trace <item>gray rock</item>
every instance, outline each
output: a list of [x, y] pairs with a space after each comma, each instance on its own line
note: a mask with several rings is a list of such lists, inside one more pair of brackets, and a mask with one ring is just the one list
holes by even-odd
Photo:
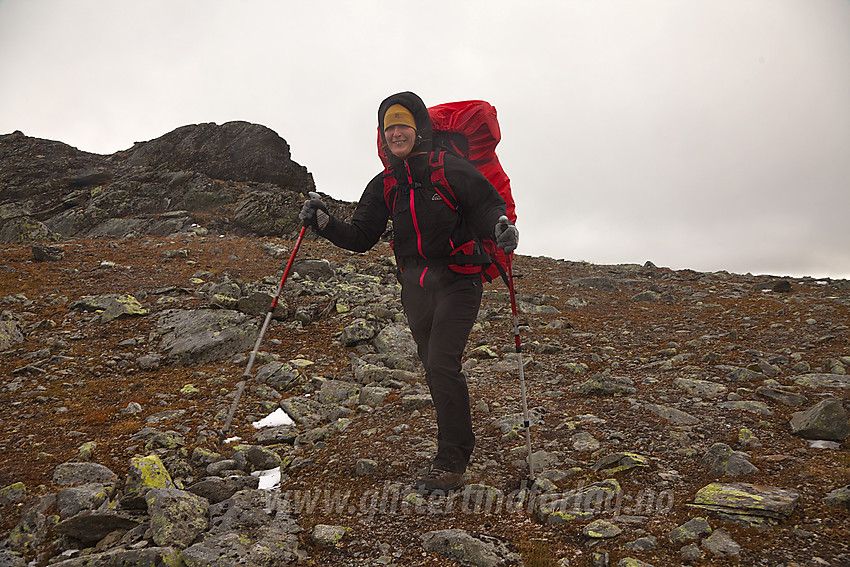
[[723, 397], [729, 389], [726, 386], [713, 382], [702, 380], [682, 378], [675, 378], [673, 382], [674, 386], [687, 392], [693, 396], [710, 399]]
[[777, 388], [773, 388], [769, 386], [759, 386], [756, 390], [756, 394], [769, 400], [792, 407], [806, 405], [809, 400], [805, 395], [794, 392], [790, 392], [784, 389]]
[[[495, 419], [491, 422], [493, 426], [498, 428], [503, 433], [509, 433], [513, 431], [519, 431], [523, 429], [525, 421], [525, 416], [521, 413], [515, 413]], [[541, 421], [540, 412], [533, 409], [528, 411], [528, 421], [530, 426], [540, 425]]]
[[206, 499], [212, 504], [216, 504], [230, 498], [239, 490], [252, 489], [258, 488], [260, 477], [244, 475], [246, 476], [231, 476], [226, 478], [216, 477], [207, 477], [188, 487], [187, 491], [197, 495]]
[[604, 457], [598, 461], [593, 465], [592, 470], [599, 472], [605, 475], [610, 475], [637, 467], [649, 467], [649, 458], [635, 453], [621, 452], [615, 452]]
[[653, 565], [637, 559], [630, 557], [626, 557], [619, 560], [616, 567], [653, 567]]
[[668, 536], [671, 542], [678, 544], [697, 540], [713, 532], [707, 520], [701, 516], [690, 520], [679, 526], [671, 531]]
[[790, 379], [800, 386], [815, 388], [829, 387], [832, 388], [850, 388], [850, 376], [846, 375], [830, 374], [824, 374], [816, 373], [814, 374], [807, 374], [791, 377]]
[[27, 567], [27, 561], [22, 556], [18, 555], [7, 549], [0, 548], [0, 567]]
[[400, 324], [392, 324], [383, 328], [372, 342], [380, 354], [393, 354], [399, 356], [413, 359], [418, 357], [417, 348], [409, 329], [406, 325]]
[[[244, 296], [236, 298], [235, 307], [240, 312], [255, 316], [266, 315], [273, 299], [273, 295], [260, 291], [251, 291]], [[274, 308], [272, 314], [272, 319], [280, 321], [285, 320], [288, 314], [288, 309], [287, 304], [279, 299]]]
[[298, 533], [302, 530], [291, 518], [290, 505], [284, 494], [259, 490], [241, 490], [228, 499], [210, 506], [210, 529], [199, 537], [196, 543], [184, 550], [181, 556], [187, 567], [207, 567], [211, 565], [231, 566], [246, 565], [261, 567], [273, 567], [290, 564], [298, 558]]
[[199, 364], [221, 360], [253, 347], [258, 331], [256, 320], [243, 313], [231, 310], [197, 309], [199, 310], [170, 310], [163, 313], [158, 320], [158, 331], [162, 336], [160, 348], [171, 362], [184, 365]]
[[180, 554], [180, 550], [172, 547], [149, 547], [142, 549], [112, 549], [105, 552], [93, 554], [51, 563], [51, 567], [110, 567], [114, 566], [155, 567], [172, 564], [176, 561]]
[[627, 543], [625, 546], [628, 549], [639, 551], [646, 551], [651, 550], [656, 548], [658, 543], [656, 536], [649, 535], [649, 536], [642, 537], [637, 539], [632, 542]]
[[356, 461], [355, 468], [355, 474], [358, 476], [367, 476], [375, 474], [378, 466], [377, 461], [370, 459], [365, 459], [361, 458]]
[[4, 540], [6, 544], [13, 552], [24, 553], [37, 548], [44, 543], [49, 535], [49, 530], [55, 522], [54, 518], [48, 518], [45, 513], [55, 502], [55, 495], [46, 495], [38, 498], [25, 510], [19, 522], [12, 530]]
[[800, 497], [799, 491], [755, 484], [739, 483], [712, 483], [702, 488], [696, 493], [692, 506], [713, 512], [720, 518], [751, 526], [765, 525], [773, 521], [787, 519], [793, 512]]
[[265, 447], [255, 445], [248, 448], [246, 452], [246, 457], [255, 470], [268, 470], [280, 466], [281, 462], [281, 457], [274, 451]]
[[61, 519], [66, 519], [79, 513], [85, 510], [94, 510], [98, 508], [110, 499], [114, 494], [114, 488], [110, 486], [106, 486], [100, 483], [92, 483], [81, 486], [64, 488], [58, 491], [56, 504]]
[[577, 451], [594, 451], [600, 448], [600, 443], [590, 432], [580, 432], [572, 436], [572, 447]]
[[790, 421], [793, 433], [805, 439], [818, 439], [836, 441], [840, 442], [850, 436], [850, 420], [843, 406], [842, 400], [835, 398], [831, 398], [822, 401], [807, 410], [793, 413]]
[[316, 544], [335, 547], [340, 545], [345, 536], [352, 530], [345, 526], [318, 524], [312, 529], [311, 538]]
[[359, 395], [359, 384], [340, 380], [327, 379], [322, 381], [318, 394], [316, 396], [319, 401], [326, 404], [336, 404], [344, 402], [348, 399]]
[[153, 353], [151, 354], [147, 354], [140, 357], [135, 361], [141, 369], [150, 371], [159, 368], [161, 362], [163, 357], [158, 354]]
[[732, 382], [741, 382], [759, 380], [767, 379], [765, 375], [759, 372], [756, 372], [747, 368], [723, 365], [718, 365], [717, 369], [724, 372], [727, 379]]
[[98, 542], [109, 534], [117, 530], [128, 530], [137, 526], [141, 523], [140, 519], [124, 512], [117, 512], [112, 510], [83, 511], [67, 519], [60, 521], [54, 528], [57, 533], [91, 544]]
[[618, 291], [617, 281], [609, 277], [585, 277], [583, 278], [574, 279], [570, 282], [572, 286], [582, 288], [596, 289], [606, 291]]
[[298, 369], [288, 363], [275, 361], [263, 365], [258, 368], [255, 380], [260, 383], [264, 383], [273, 388], [279, 391], [285, 391], [297, 380], [300, 375]]
[[409, 394], [401, 397], [402, 408], [407, 411], [411, 411], [425, 408], [433, 405], [433, 400], [429, 394]]
[[843, 508], [846, 510], [850, 510], [850, 485], [848, 485], [843, 487], [833, 490], [825, 497], [823, 498], [823, 502], [831, 506], [839, 508]]
[[694, 543], [681, 547], [680, 551], [680, 555], [684, 561], [689, 562], [694, 562], [699, 560], [704, 557], [704, 553], [700, 549], [698, 545]]
[[264, 428], [258, 431], [255, 435], [255, 440], [258, 444], [265, 445], [271, 445], [283, 443], [293, 445], [299, 432], [297, 428], [289, 425], [283, 425], [274, 427]]
[[381, 329], [380, 324], [374, 320], [359, 319], [343, 328], [340, 339], [345, 346], [351, 347], [363, 342], [371, 340], [376, 337]]
[[157, 545], [165, 547], [169, 546], [184, 548], [192, 544], [199, 535], [209, 528], [209, 503], [206, 499], [186, 491], [175, 489], [163, 488], [149, 490], [145, 497], [148, 507], [152, 533], [152, 538]]
[[328, 260], [324, 259], [306, 258], [294, 261], [291, 269], [304, 277], [317, 281], [327, 281], [334, 277], [335, 273]]
[[733, 451], [728, 445], [721, 443], [714, 443], [709, 449], [701, 461], [702, 466], [708, 468], [710, 474], [720, 476], [739, 476], [758, 472], [757, 468], [749, 462], [749, 455], [739, 451]]
[[720, 407], [726, 409], [740, 411], [746, 411], [762, 415], [768, 416], [773, 414], [773, 411], [765, 403], [751, 400], [733, 400], [717, 404]]
[[371, 386], [366, 386], [361, 389], [359, 399], [359, 404], [372, 407], [376, 407], [384, 403], [387, 397], [392, 391], [392, 389], [383, 387]]
[[522, 562], [520, 556], [510, 551], [505, 544], [495, 538], [481, 534], [476, 534], [459, 529], [444, 529], [425, 533], [420, 538], [425, 550], [462, 563], [476, 567], [500, 567]]
[[80, 485], [92, 483], [111, 483], [116, 482], [118, 478], [116, 474], [108, 468], [100, 464], [84, 462], [86, 463], [65, 463], [58, 465], [54, 471], [53, 478], [53, 482], [58, 485], [64, 486], [73, 485]]
[[146, 315], [150, 312], [142, 306], [136, 298], [131, 295], [125, 294], [106, 294], [97, 296], [85, 296], [70, 304], [70, 308], [79, 310], [90, 311], [96, 311], [101, 313], [101, 321], [105, 323], [119, 318], [131, 316], [142, 316]]
[[331, 414], [333, 408], [314, 399], [302, 396], [294, 396], [280, 402], [280, 406], [296, 423], [305, 427], [312, 427], [328, 420]]
[[17, 320], [0, 320], [0, 351], [4, 351], [12, 348], [16, 344], [23, 342], [24, 338], [19, 324]]
[[583, 528], [582, 532], [585, 536], [596, 539], [612, 538], [617, 536], [622, 533], [622, 529], [611, 522], [603, 519], [595, 520]]
[[632, 394], [638, 391], [632, 386], [633, 381], [628, 378], [600, 374], [574, 388], [577, 393], [586, 396], [604, 397], [611, 396], [620, 396]]
[[2, 488], [0, 488], [0, 508], [10, 504], [14, 504], [26, 500], [27, 496], [27, 489], [23, 482], [18, 482]]
[[645, 404], [646, 409], [661, 418], [676, 424], [685, 425], [695, 425], [701, 422], [700, 420], [694, 416], [676, 408], [654, 404]]
[[725, 556], [729, 555], [736, 556], [740, 555], [741, 546], [731, 538], [727, 532], [721, 528], [717, 528], [714, 532], [701, 542], [701, 546], [713, 555], [720, 556]]

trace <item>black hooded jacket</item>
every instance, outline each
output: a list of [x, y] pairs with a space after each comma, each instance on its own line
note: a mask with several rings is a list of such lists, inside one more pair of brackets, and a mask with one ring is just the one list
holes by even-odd
[[[447, 153], [445, 157], [445, 176], [457, 200], [457, 212], [442, 200], [432, 184], [429, 160], [432, 150], [432, 126], [427, 107], [418, 96], [410, 92], [402, 92], [389, 97], [381, 103], [378, 112], [378, 121], [385, 152], [389, 157], [389, 174], [394, 175], [398, 183], [390, 211], [385, 198], [384, 172], [377, 175], [368, 183], [349, 224], [332, 218], [321, 234], [339, 247], [362, 253], [374, 246], [386, 229], [389, 218], [393, 218], [393, 248], [401, 271], [411, 270], [415, 266], [419, 283], [424, 285], [425, 268], [445, 267], [450, 256], [457, 247], [474, 238], [493, 239], [495, 227], [500, 217], [506, 214], [505, 202], [490, 182], [468, 161]], [[386, 149], [383, 120], [387, 109], [394, 104], [399, 104], [411, 111], [417, 126], [417, 142], [406, 160], [399, 159]]]

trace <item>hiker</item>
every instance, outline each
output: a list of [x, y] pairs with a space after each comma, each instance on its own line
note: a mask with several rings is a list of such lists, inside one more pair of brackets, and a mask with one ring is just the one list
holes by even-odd
[[312, 198], [304, 202], [299, 218], [310, 223], [316, 232], [338, 246], [355, 252], [364, 252], [372, 248], [386, 230], [389, 218], [393, 218], [393, 248], [397, 262], [402, 304], [426, 374], [426, 379], [437, 415], [438, 447], [429, 472], [415, 484], [425, 492], [454, 490], [463, 486], [463, 476], [475, 443], [471, 420], [469, 392], [460, 361], [481, 303], [482, 280], [480, 267], [463, 263], [464, 258], [472, 262], [472, 256], [453, 250], [453, 245], [474, 241], [475, 237], [493, 240], [509, 255], [517, 247], [519, 234], [516, 227], [507, 221], [505, 201], [489, 181], [468, 161], [447, 152], [444, 159], [445, 176], [457, 200], [457, 211], [446, 204], [432, 182], [430, 158], [432, 151], [432, 123], [426, 106], [415, 93], [403, 92], [388, 97], [381, 103], [378, 112], [378, 122], [389, 167], [367, 184], [349, 224], [334, 218], [320, 199]]

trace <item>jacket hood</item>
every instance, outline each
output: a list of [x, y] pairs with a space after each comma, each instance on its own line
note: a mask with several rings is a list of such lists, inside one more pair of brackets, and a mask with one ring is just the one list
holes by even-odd
[[384, 117], [389, 107], [395, 104], [400, 104], [409, 110], [413, 116], [416, 124], [417, 136], [417, 141], [411, 154], [427, 154], [431, 152], [432, 146], [432, 124], [426, 105], [419, 96], [409, 91], [405, 91], [390, 96], [381, 103], [378, 110], [378, 125], [382, 142], [382, 149], [392, 162], [398, 159], [389, 152], [384, 134]]

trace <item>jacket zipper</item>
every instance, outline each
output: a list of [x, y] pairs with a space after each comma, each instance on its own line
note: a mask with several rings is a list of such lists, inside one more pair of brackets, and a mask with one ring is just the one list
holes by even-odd
[[422, 236], [419, 228], [415, 205], [415, 198], [412, 175], [410, 171], [408, 162], [404, 159], [404, 163], [408, 179], [408, 183], [411, 188], [409, 192], [410, 196], [410, 207], [412, 220], [417, 239], [417, 250], [422, 258], [426, 257], [422, 248]]

